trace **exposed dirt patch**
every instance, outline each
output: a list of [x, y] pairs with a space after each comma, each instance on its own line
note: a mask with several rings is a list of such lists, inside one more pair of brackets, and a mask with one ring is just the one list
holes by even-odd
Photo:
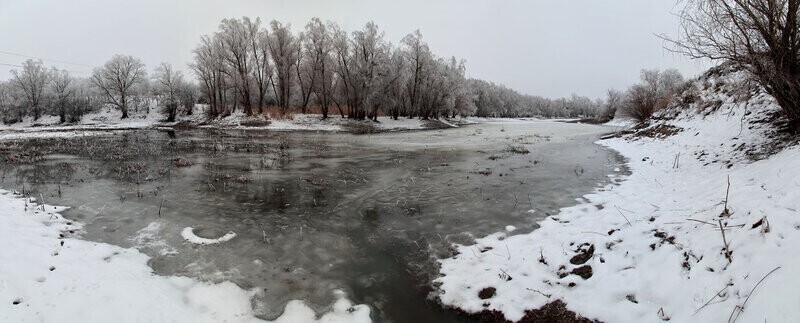
[[574, 265], [580, 265], [586, 263], [593, 256], [595, 249], [594, 245], [590, 245], [586, 246], [585, 243], [576, 250], [577, 254], [570, 259], [570, 263]]
[[494, 297], [496, 293], [496, 288], [492, 287], [488, 287], [480, 290], [478, 294], [479, 298], [484, 299], [488, 299]]
[[[589, 319], [581, 316], [574, 312], [566, 308], [566, 304], [559, 300], [543, 305], [540, 309], [526, 311], [526, 315], [517, 322], [530, 323], [542, 322], [557, 323], [600, 323], [601, 321]], [[471, 314], [457, 310], [465, 320], [481, 322], [509, 322], [500, 311], [485, 311], [478, 313]]]
[[647, 127], [637, 130], [634, 134], [635, 137], [644, 137], [662, 139], [667, 138], [683, 131], [682, 128], [662, 123], [653, 126]]
[[587, 265], [572, 269], [571, 274], [577, 275], [584, 279], [588, 279], [592, 277], [593, 273], [592, 267]]

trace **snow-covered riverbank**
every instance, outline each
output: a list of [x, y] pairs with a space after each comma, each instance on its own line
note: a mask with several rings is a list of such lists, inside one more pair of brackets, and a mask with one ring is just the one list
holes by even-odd
[[396, 120], [386, 117], [378, 117], [378, 122], [368, 121], [356, 121], [334, 115], [322, 121], [321, 115], [309, 114], [295, 114], [288, 118], [268, 118], [256, 116], [246, 116], [241, 111], [225, 117], [206, 119], [202, 104], [197, 106], [193, 115], [179, 115], [176, 122], [164, 122], [164, 117], [154, 108], [148, 111], [132, 112], [128, 119], [119, 119], [120, 112], [112, 108], [105, 108], [100, 111], [87, 114], [77, 123], [60, 123], [58, 116], [45, 116], [35, 121], [29, 117], [18, 123], [7, 125], [0, 125], [0, 140], [71, 137], [100, 135], [108, 132], [141, 129], [162, 129], [194, 127], [208, 128], [244, 129], [279, 131], [319, 131], [342, 132], [378, 132], [428, 129], [438, 127], [457, 126], [447, 121], [428, 121], [417, 119], [400, 118]]
[[[0, 189], [0, 244], [3, 250], [0, 255], [0, 322], [249, 322], [260, 321], [252, 315], [251, 298], [258, 291], [244, 290], [229, 281], [217, 284], [201, 282], [190, 278], [156, 276], [147, 264], [148, 257], [134, 249], [127, 249], [107, 244], [79, 240], [81, 224], [64, 218], [59, 213], [64, 208], [41, 204]], [[275, 322], [369, 322], [370, 308], [364, 305], [353, 306], [342, 294], [332, 307], [330, 312], [318, 318], [312, 309], [298, 301], [288, 302], [284, 314]]]
[[443, 276], [437, 279], [442, 303], [472, 313], [501, 313], [510, 321], [522, 320], [529, 311], [560, 300], [571, 310], [587, 318], [608, 322], [711, 322], [726, 321], [755, 322], [800, 322], [800, 278], [800, 259], [794, 256], [800, 252], [800, 146], [789, 147], [765, 159], [753, 162], [748, 158], [766, 155], [776, 144], [776, 130], [765, 116], [778, 111], [770, 97], [758, 93], [745, 102], [737, 101], [724, 90], [700, 91], [700, 101], [720, 103], [702, 108], [694, 107], [665, 111], [660, 115], [663, 119], [631, 136], [600, 141], [601, 145], [617, 150], [628, 159], [632, 175], [615, 178], [617, 182], [600, 188], [580, 200], [578, 204], [540, 222], [541, 228], [531, 233], [507, 237], [505, 233], [498, 233], [478, 240], [475, 245], [458, 247], [458, 256], [441, 261]]

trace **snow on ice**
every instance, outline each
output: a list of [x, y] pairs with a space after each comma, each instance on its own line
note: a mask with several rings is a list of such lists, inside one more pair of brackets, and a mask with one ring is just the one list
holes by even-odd
[[218, 238], [211, 239], [209, 238], [204, 238], [197, 236], [194, 232], [194, 228], [190, 227], [187, 227], [182, 230], [181, 234], [184, 239], [190, 243], [203, 245], [216, 244], [222, 243], [230, 240], [236, 237], [236, 232], [230, 231]]

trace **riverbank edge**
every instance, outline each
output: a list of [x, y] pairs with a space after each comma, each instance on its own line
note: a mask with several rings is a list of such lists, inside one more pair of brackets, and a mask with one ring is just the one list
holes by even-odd
[[[800, 224], [794, 218], [800, 208], [798, 183], [787, 180], [800, 177], [800, 148], [792, 138], [777, 136], [784, 130], [770, 119], [777, 107], [769, 97], [757, 94], [747, 105], [722, 97], [723, 107], [708, 111], [680, 108], [667, 111], [650, 125], [596, 142], [625, 156], [630, 173], [584, 196], [578, 203], [540, 221], [540, 228], [530, 233], [508, 237], [501, 232], [477, 240], [473, 246], [456, 246], [459, 255], [440, 261], [442, 268], [433, 285], [439, 289], [438, 299], [444, 306], [457, 309], [483, 320], [532, 322], [531, 313], [563, 303], [568, 322], [579, 316], [605, 322], [678, 321], [718, 321], [737, 317], [744, 321], [800, 321], [800, 311], [790, 310], [799, 300], [800, 280], [793, 274], [800, 271], [800, 261], [784, 257], [800, 251]], [[747, 110], [764, 111], [758, 115]]]

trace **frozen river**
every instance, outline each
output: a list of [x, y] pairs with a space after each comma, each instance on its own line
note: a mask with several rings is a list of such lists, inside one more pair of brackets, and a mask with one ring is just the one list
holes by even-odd
[[[478, 124], [454, 129], [360, 135], [307, 132], [269, 132], [250, 130], [133, 131], [89, 138], [37, 140], [2, 144], [3, 154], [27, 158], [27, 162], [2, 164], [2, 188], [24, 190], [49, 204], [73, 207], [63, 215], [87, 224], [82, 238], [137, 248], [152, 257], [149, 264], [157, 274], [187, 276], [210, 281], [230, 280], [243, 287], [260, 290], [252, 304], [261, 318], [276, 318], [289, 300], [301, 299], [321, 313], [333, 302], [335, 290], [343, 290], [354, 303], [370, 305], [373, 320], [381, 322], [446, 322], [464, 319], [436, 304], [430, 281], [438, 275], [436, 258], [451, 256], [453, 243], [470, 243], [473, 238], [500, 231], [528, 232], [536, 228], [536, 222], [566, 206], [577, 203], [575, 199], [608, 182], [608, 175], [623, 168], [618, 154], [591, 143], [610, 128], [544, 121], [516, 121]], [[189, 243], [181, 233], [189, 226], [202, 238], [216, 238], [233, 231], [235, 238], [213, 246]]]

